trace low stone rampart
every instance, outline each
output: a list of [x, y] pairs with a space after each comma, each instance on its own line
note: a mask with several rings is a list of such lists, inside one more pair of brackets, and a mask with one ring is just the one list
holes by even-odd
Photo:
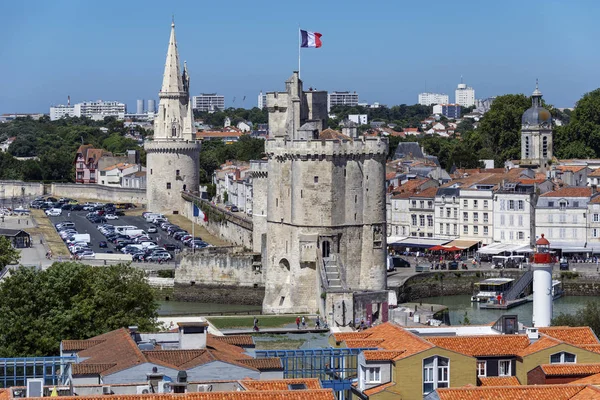
[[58, 183], [52, 183], [50, 190], [51, 194], [56, 197], [80, 198], [111, 202], [115, 202], [141, 204], [146, 204], [146, 189], [123, 188], [111, 187], [94, 184], [80, 184]]

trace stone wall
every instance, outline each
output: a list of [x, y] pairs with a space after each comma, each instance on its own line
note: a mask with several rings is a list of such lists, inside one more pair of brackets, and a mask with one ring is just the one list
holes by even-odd
[[[415, 301], [423, 298], [456, 295], [473, 295], [476, 283], [489, 278], [503, 277], [516, 279], [524, 272], [519, 270], [487, 271], [472, 271], [447, 271], [423, 273], [410, 277], [399, 287], [390, 289], [396, 290], [398, 297], [398, 303]], [[570, 278], [557, 275], [553, 279], [560, 279], [566, 296], [600, 296], [600, 277], [583, 275]]]
[[175, 289], [174, 296], [176, 300], [217, 303], [261, 305], [264, 295], [264, 276], [261, 265], [259, 253], [246, 252], [243, 247], [214, 247], [200, 250], [195, 253], [187, 253], [179, 257], [179, 266], [175, 272]]
[[8, 180], [0, 180], [0, 198], [10, 199], [15, 197], [19, 198], [23, 196], [28, 197], [33, 197], [42, 196], [44, 193], [44, 186], [42, 183], [34, 182], [28, 182]]
[[81, 184], [59, 183], [52, 183], [50, 189], [50, 194], [57, 197], [80, 198], [111, 202], [119, 202], [141, 204], [146, 204], [146, 190], [142, 189], [122, 188], [117, 188], [94, 184]]
[[[197, 224], [204, 226], [211, 234], [220, 238], [236, 246], [242, 246], [248, 249], [253, 249], [253, 237], [252, 222], [233, 213], [227, 212], [215, 206], [208, 202], [190, 194], [184, 193], [183, 198], [185, 203], [180, 212], [184, 216]], [[201, 202], [212, 210], [208, 217], [208, 222], [202, 218], [193, 216], [193, 200]]]

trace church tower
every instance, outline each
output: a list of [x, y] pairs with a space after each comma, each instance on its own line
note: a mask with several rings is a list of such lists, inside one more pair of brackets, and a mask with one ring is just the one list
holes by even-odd
[[154, 124], [154, 133], [153, 140], [146, 143], [145, 148], [147, 152], [147, 207], [150, 212], [175, 213], [181, 210], [182, 204], [181, 191], [197, 191], [199, 184], [199, 153], [201, 145], [196, 141], [192, 110], [189, 93], [189, 86], [190, 80], [186, 64], [181, 72], [175, 32], [175, 24], [172, 22], [162, 86], [159, 95], [160, 102]]
[[548, 161], [552, 159], [553, 155], [552, 150], [552, 117], [549, 111], [542, 107], [542, 94], [539, 89], [536, 80], [536, 88], [531, 97], [532, 101], [532, 107], [525, 111], [522, 117], [521, 140], [521, 167], [536, 167], [548, 168]]

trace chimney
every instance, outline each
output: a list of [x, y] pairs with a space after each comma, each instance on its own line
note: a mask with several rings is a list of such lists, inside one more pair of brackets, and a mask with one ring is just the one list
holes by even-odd
[[177, 323], [179, 328], [179, 349], [202, 349], [206, 348], [208, 322], [202, 318], [197, 321], [191, 322], [181, 322]]
[[536, 328], [531, 327], [526, 329], [526, 333], [531, 343], [535, 342], [536, 341], [539, 339], [539, 333], [537, 328]]
[[132, 339], [136, 344], [140, 342], [141, 339], [139, 334], [138, 331], [138, 327], [136, 326], [130, 326], [129, 325], [128, 330]]

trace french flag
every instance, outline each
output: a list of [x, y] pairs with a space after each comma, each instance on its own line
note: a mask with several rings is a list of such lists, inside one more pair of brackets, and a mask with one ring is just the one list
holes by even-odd
[[300, 30], [301, 36], [301, 48], [320, 48], [322, 45], [321, 39], [322, 34], [315, 32], [311, 32], [303, 30]]

